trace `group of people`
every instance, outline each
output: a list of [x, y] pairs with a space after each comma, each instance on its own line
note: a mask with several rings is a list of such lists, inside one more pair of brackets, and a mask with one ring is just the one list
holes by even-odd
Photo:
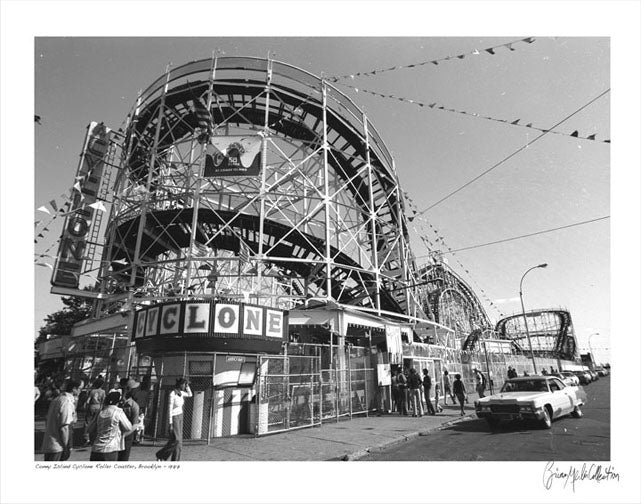
[[[411, 368], [407, 370], [398, 369], [392, 373], [391, 384], [394, 407], [394, 411], [406, 416], [421, 417], [425, 414], [436, 415], [444, 410], [439, 403], [441, 392], [440, 379], [433, 382], [428, 369], [423, 369], [422, 379], [415, 368]], [[460, 374], [456, 373], [454, 383], [450, 378], [449, 373], [446, 369], [443, 373], [443, 404], [447, 405], [448, 396], [454, 406], [458, 399], [461, 409], [461, 415], [464, 415], [464, 405], [467, 400], [467, 393]], [[432, 403], [432, 387], [434, 391], [434, 403]], [[422, 408], [425, 403], [425, 410]]]
[[77, 410], [84, 408], [84, 446], [91, 446], [90, 461], [128, 461], [133, 443], [141, 442], [144, 431], [144, 418], [149, 398], [149, 383], [144, 387], [133, 378], [122, 378], [117, 386], [105, 391], [105, 381], [100, 375], [92, 384], [83, 401], [79, 404], [79, 397], [84, 384], [80, 380], [68, 379], [63, 383], [60, 393], [50, 402], [45, 421], [45, 433], [42, 446], [45, 461], [63, 461], [69, 459], [73, 442], [73, 427], [77, 420]]

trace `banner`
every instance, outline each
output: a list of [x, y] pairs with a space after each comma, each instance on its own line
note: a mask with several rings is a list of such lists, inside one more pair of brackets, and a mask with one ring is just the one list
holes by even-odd
[[87, 133], [76, 178], [79, 182], [80, 191], [74, 191], [71, 207], [64, 224], [55, 267], [53, 271], [51, 282], [53, 286], [72, 288], [78, 288], [87, 242], [93, 222], [96, 209], [97, 196], [100, 184], [111, 131], [102, 123], [91, 122], [87, 129]]
[[258, 136], [212, 136], [207, 149], [205, 164], [204, 177], [243, 176], [256, 176], [260, 174], [262, 156], [261, 158], [262, 137]]

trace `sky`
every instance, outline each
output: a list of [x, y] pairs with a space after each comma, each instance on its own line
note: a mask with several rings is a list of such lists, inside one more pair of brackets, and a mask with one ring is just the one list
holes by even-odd
[[[536, 37], [533, 43], [522, 42], [529, 34], [507, 37], [328, 37], [114, 38], [44, 37], [35, 39], [35, 112], [43, 119], [35, 129], [35, 210], [72, 186], [86, 126], [91, 121], [102, 121], [116, 130], [122, 123], [138, 93], [163, 73], [168, 63], [177, 66], [192, 60], [210, 57], [216, 48], [227, 56], [269, 56], [321, 76], [355, 75], [338, 81], [337, 87], [363, 108], [393, 154], [401, 186], [420, 213], [542, 134], [524, 125], [548, 129], [605, 92], [603, 96], [554, 129], [562, 135], [548, 134], [457, 193], [422, 214], [412, 225], [412, 250], [423, 262], [428, 251], [418, 236], [444, 237], [443, 251], [465, 248], [603, 217], [610, 216], [610, 144], [602, 141], [610, 139], [610, 40], [606, 37]], [[605, 220], [531, 237], [445, 255], [449, 264], [473, 287], [493, 321], [521, 310], [518, 292], [520, 278], [529, 267], [546, 262], [549, 268], [529, 273], [523, 289], [526, 309], [567, 308], [572, 315], [580, 346], [586, 348], [589, 335], [598, 361], [609, 362], [610, 220]], [[48, 294], [51, 270], [37, 266], [35, 331], [42, 325], [42, 319], [60, 306], [59, 296]], [[58, 239], [62, 220], [58, 218], [36, 245], [35, 253], [42, 253]], [[364, 76], [354, 74], [430, 61], [441, 62]], [[397, 100], [388, 95], [428, 104], [437, 103], [435, 108]], [[492, 55], [486, 49], [515, 41], [511, 47], [497, 47]], [[36, 210], [34, 218], [46, 221], [48, 216]], [[501, 122], [476, 117], [471, 114], [509, 121]], [[437, 109], [440, 105], [466, 114]], [[576, 130], [582, 139], [569, 136]], [[596, 141], [584, 139], [594, 133]]]
[[[351, 74], [467, 54], [462, 58], [342, 81], [360, 89], [341, 87], [368, 115], [392, 153], [402, 187], [425, 220], [415, 224], [418, 230], [431, 224], [455, 250], [611, 215], [609, 219], [540, 235], [446, 255], [450, 265], [473, 287], [495, 321], [501, 314], [519, 312], [518, 283], [526, 269], [546, 261], [550, 266], [528, 273], [523, 290], [526, 309], [563, 306], [571, 312], [581, 348], [591, 333], [594, 352], [612, 360], [612, 466], [624, 476], [616, 485], [585, 482], [574, 491], [546, 492], [541, 483], [541, 464], [432, 464], [411, 467], [441, 483], [430, 491], [438, 502], [639, 502], [639, 403], [626, 397], [629, 386], [638, 387], [639, 324], [640, 190], [639, 170], [640, 9], [640, 2], [518, 2], [22, 2], [2, 1], [0, 21], [2, 79], [1, 150], [1, 344], [3, 500], [15, 502], [54, 502], [51, 487], [60, 488], [60, 472], [34, 469], [33, 452], [23, 441], [32, 437], [31, 424], [12, 412], [29, 409], [29, 394], [16, 394], [15, 386], [32, 380], [33, 335], [46, 314], [60, 307], [59, 297], [49, 294], [50, 269], [33, 265], [32, 257], [57, 241], [60, 228], [54, 228], [34, 247], [32, 222], [43, 217], [36, 209], [72, 186], [86, 125], [93, 120], [118, 128], [139, 92], [165, 71], [165, 67], [211, 56], [216, 48], [230, 55], [268, 56], [325, 76]], [[134, 502], [221, 501], [301, 502], [305, 501], [424, 502], [426, 493], [414, 488], [400, 495], [395, 485], [372, 481], [371, 465], [349, 465], [337, 480], [335, 464], [280, 464], [272, 474], [270, 464], [213, 464], [182, 464], [177, 485], [167, 485], [168, 471], [136, 472], [125, 494]], [[113, 474], [125, 486], [121, 473], [105, 470], [99, 473], [78, 471], [72, 494], [58, 495], [59, 502], [80, 502]], [[461, 114], [373, 96], [364, 89], [466, 112]], [[547, 129], [581, 109], [554, 131], [525, 148], [539, 134], [534, 130], [508, 124], [514, 121]], [[406, 479], [408, 464], [376, 465], [390, 478]], [[497, 49], [494, 56], [483, 49], [531, 36], [537, 40]], [[427, 253], [413, 229], [412, 246], [417, 257]], [[612, 144], [569, 137], [575, 129], [583, 138], [595, 133], [597, 140], [612, 138]], [[461, 480], [453, 481], [452, 474], [465, 474], [466, 488], [455, 491]], [[434, 204], [486, 171], [479, 179], [440, 203]], [[309, 482], [334, 481], [310, 492]], [[214, 473], [213, 489], [190, 482], [209, 481]], [[498, 474], [504, 492], [492, 492]], [[31, 110], [42, 117], [42, 125], [33, 124]], [[474, 117], [473, 113], [507, 121], [503, 123]], [[612, 92], [581, 108], [612, 86]], [[37, 480], [39, 485], [4, 484]], [[287, 474], [286, 485], [273, 484]], [[108, 38], [79, 40], [80, 36]]]

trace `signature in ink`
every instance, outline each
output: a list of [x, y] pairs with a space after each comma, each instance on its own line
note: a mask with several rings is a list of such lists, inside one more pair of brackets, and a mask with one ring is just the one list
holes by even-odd
[[563, 469], [552, 462], [547, 462], [544, 469], [543, 476], [543, 485], [548, 491], [552, 488], [555, 482], [562, 483], [564, 489], [571, 486], [573, 492], [575, 491], [577, 482], [588, 480], [598, 483], [614, 480], [619, 481], [620, 475], [614, 469], [612, 465], [605, 466], [601, 464], [591, 463], [583, 463], [581, 467], [577, 467], [570, 465], [568, 469]]

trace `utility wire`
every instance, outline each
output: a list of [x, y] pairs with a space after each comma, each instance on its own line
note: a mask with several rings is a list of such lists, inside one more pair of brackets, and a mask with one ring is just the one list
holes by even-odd
[[599, 99], [610, 91], [610, 87], [608, 89], [597, 96], [574, 112], [558, 122], [547, 131], [527, 143], [474, 178], [450, 193], [422, 211], [417, 213], [414, 217], [422, 215], [460, 191], [479, 179], [521, 152], [549, 133], [554, 129]]
[[[554, 228], [509, 238], [486, 243], [453, 250], [441, 251], [443, 255], [456, 252], [479, 248], [500, 243], [502, 243], [533, 236], [539, 235], [551, 232], [599, 221], [610, 218], [610, 216], [608, 215], [602, 217]], [[420, 258], [429, 257], [429, 255], [424, 256], [420, 256]]]

